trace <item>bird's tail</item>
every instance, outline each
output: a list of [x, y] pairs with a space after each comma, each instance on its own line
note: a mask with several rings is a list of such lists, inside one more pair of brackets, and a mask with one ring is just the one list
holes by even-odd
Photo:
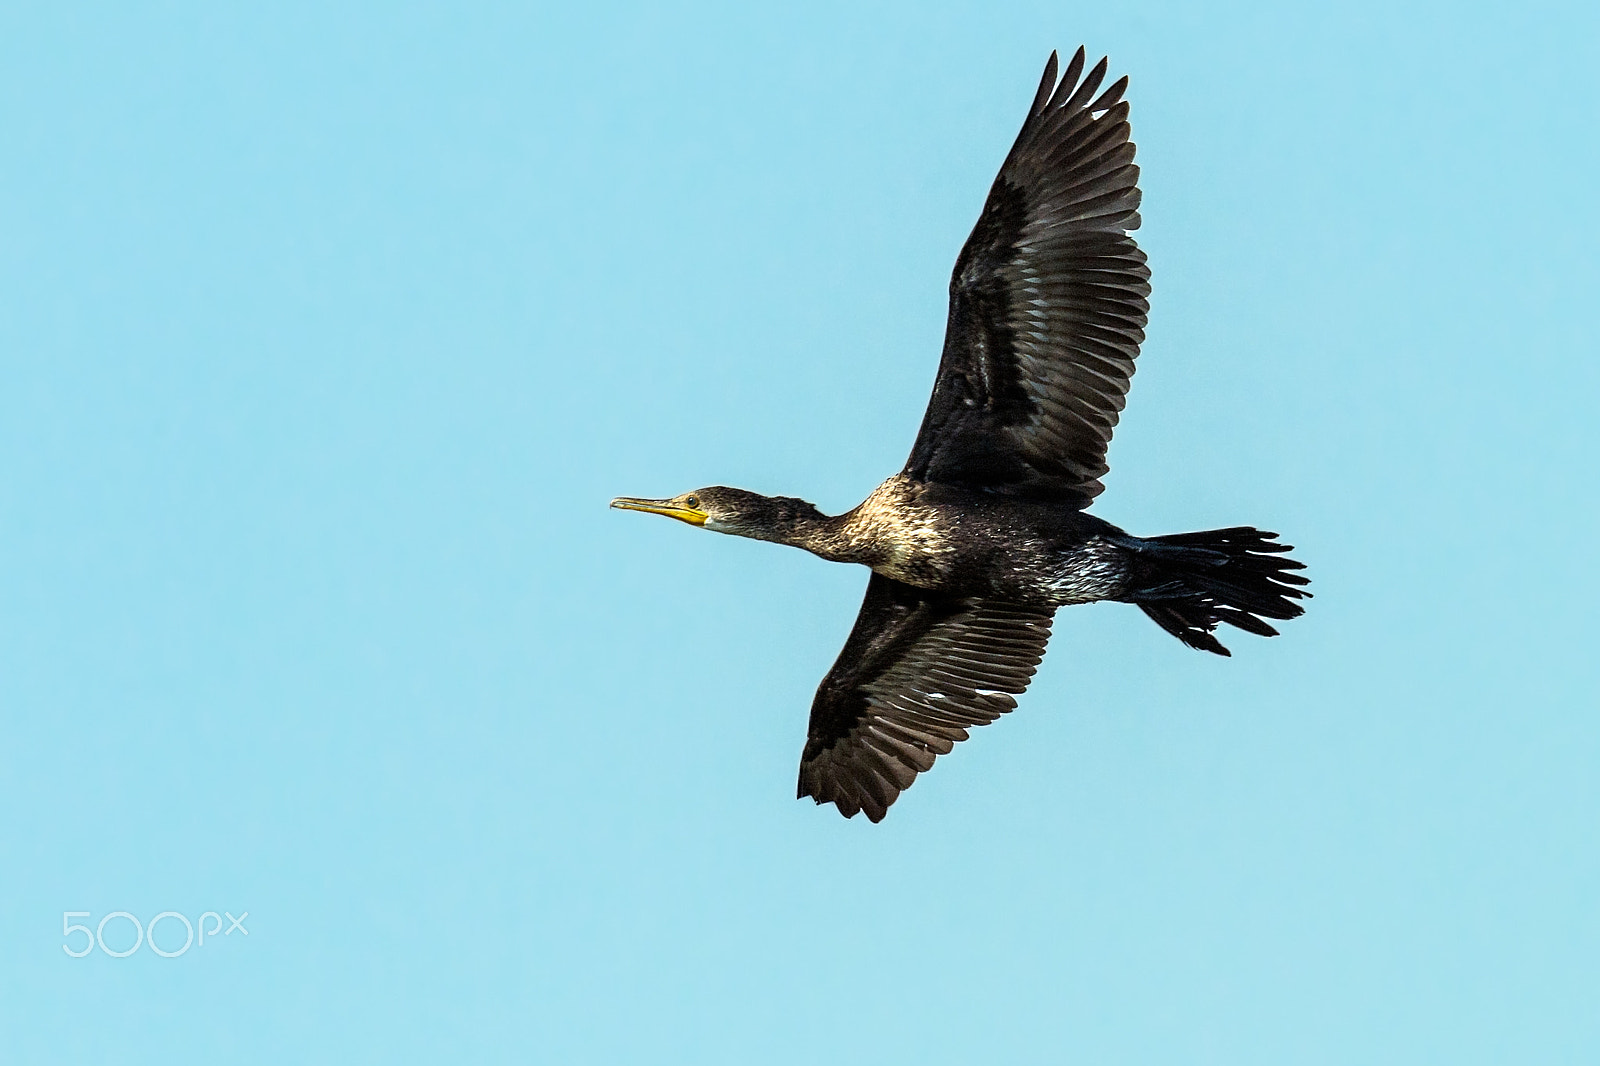
[[1246, 527], [1231, 528], [1139, 539], [1135, 545], [1135, 581], [1127, 599], [1135, 603], [1161, 627], [1191, 647], [1226, 656], [1231, 654], [1212, 634], [1220, 622], [1263, 636], [1276, 636], [1278, 631], [1263, 619], [1286, 620], [1303, 614], [1303, 607], [1295, 601], [1312, 595], [1303, 588], [1309, 581], [1295, 572], [1305, 567], [1285, 555], [1293, 546], [1276, 542], [1277, 534]]

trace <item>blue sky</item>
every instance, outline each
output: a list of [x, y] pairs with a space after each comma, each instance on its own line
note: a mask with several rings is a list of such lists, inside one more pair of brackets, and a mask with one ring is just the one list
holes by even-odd
[[[1580, 5], [1122, 5], [521, 6], [280, 5], [270, 12], [172, 4], [7, 8], [0, 29], [0, 851], [0, 1057], [7, 1061], [1092, 1062], [1592, 1062], [1600, 1051], [1600, 784], [1595, 555], [1600, 21]], [[1082, 43], [1129, 75], [1154, 289], [1150, 332], [1096, 513], [1144, 535], [1248, 522], [1279, 530], [1309, 565], [1317, 599], [1276, 641], [1237, 637], [1231, 661], [1191, 653], [1123, 604], [1062, 611], [1049, 657], [1018, 711], [945, 758], [875, 827], [792, 798], [809, 699], [855, 618], [865, 572], [604, 507], [609, 497], [731, 484], [847, 509], [904, 461], [933, 381], [949, 272], [1050, 54]], [[67, 912], [250, 916], [181, 956], [67, 957]], [[133, 940], [121, 917], [103, 930], [113, 951]], [[176, 951], [183, 928], [167, 918], [157, 943]]]

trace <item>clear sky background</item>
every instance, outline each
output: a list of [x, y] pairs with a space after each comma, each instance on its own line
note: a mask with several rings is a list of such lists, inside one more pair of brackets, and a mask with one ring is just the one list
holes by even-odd
[[[0, 22], [0, 1053], [5, 1062], [1590, 1063], [1600, 1060], [1600, 719], [1596, 704], [1600, 26], [1588, 5], [1203, 4], [738, 5], [267, 5], [162, 4], [6, 6]], [[1053, 49], [1082, 43], [1129, 75], [1154, 288], [1149, 336], [1096, 513], [1145, 535], [1249, 522], [1283, 532], [1316, 580], [1309, 613], [1271, 642], [1237, 633], [1231, 661], [1190, 652], [1125, 604], [1069, 608], [1022, 708], [939, 762], [876, 827], [793, 799], [810, 698], [855, 618], [866, 572], [605, 507], [613, 494], [667, 495], [721, 482], [847, 509], [905, 460], [934, 376], [950, 269]], [[64, 954], [63, 911], [152, 916], [249, 911], [246, 928], [174, 958]], [[114, 951], [133, 939], [118, 918], [104, 929]]]

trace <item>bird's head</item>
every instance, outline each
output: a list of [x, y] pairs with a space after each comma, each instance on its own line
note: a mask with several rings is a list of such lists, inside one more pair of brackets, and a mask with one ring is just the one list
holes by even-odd
[[824, 517], [812, 504], [800, 499], [785, 497], [768, 497], [742, 489], [712, 485], [668, 499], [620, 497], [611, 501], [611, 507], [660, 514], [713, 531], [757, 539], [792, 543], [803, 530]]

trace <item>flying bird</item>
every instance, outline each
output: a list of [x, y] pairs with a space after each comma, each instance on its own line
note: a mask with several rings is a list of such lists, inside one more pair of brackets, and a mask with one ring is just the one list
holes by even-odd
[[867, 565], [872, 572], [854, 629], [814, 697], [797, 794], [879, 822], [903, 790], [969, 733], [1014, 708], [1044, 655], [1054, 613], [1061, 606], [1107, 600], [1133, 603], [1186, 646], [1229, 656], [1214, 633], [1220, 622], [1264, 637], [1278, 634], [1269, 621], [1298, 617], [1308, 582], [1275, 533], [1244, 526], [1144, 539], [1084, 511], [1102, 490], [1107, 447], [1125, 401], [1147, 320], [1150, 270], [1130, 233], [1140, 225], [1138, 176], [1122, 77], [1101, 92], [1108, 62], [1102, 58], [1085, 77], [1082, 47], [1060, 75], [1052, 53], [1032, 106], [952, 272], [945, 342], [931, 399], [906, 466], [844, 515], [828, 516], [806, 501], [716, 485], [668, 499], [616, 498], [611, 507], [661, 514], [708, 530], [795, 546], [829, 560]]

